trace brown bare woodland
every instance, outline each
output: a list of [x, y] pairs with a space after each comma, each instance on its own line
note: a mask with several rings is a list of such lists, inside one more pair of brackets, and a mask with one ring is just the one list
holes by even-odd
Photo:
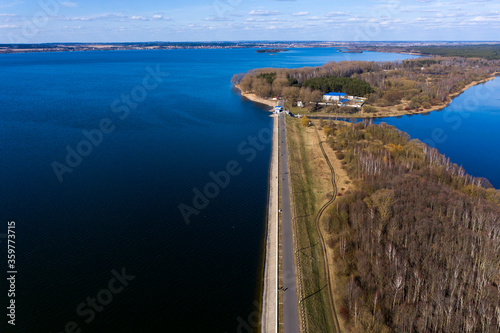
[[348, 332], [500, 332], [500, 195], [487, 181], [466, 175], [463, 169], [453, 164], [441, 154], [416, 140], [409, 140], [407, 135], [387, 125], [331, 124], [322, 126], [331, 133], [329, 142], [343, 161], [352, 178], [356, 179], [356, 190], [344, 195], [327, 212], [323, 226], [329, 234], [329, 246], [334, 250], [336, 271], [334, 284], [342, 300], [337, 309]]

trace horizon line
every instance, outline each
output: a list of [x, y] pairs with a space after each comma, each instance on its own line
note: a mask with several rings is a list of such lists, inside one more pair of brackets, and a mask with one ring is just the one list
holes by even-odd
[[500, 40], [389, 40], [367, 41], [333, 40], [222, 40], [220, 41], [124, 41], [120, 42], [116, 41], [98, 42], [87, 41], [81, 42], [61, 42], [57, 41], [47, 42], [42, 42], [10, 43], [0, 42], [0, 45], [33, 45], [56, 44], [120, 44], [135, 43], [139, 44], [150, 43], [204, 43], [208, 44], [225, 43], [355, 43], [359, 44], [380, 43], [500, 43]]

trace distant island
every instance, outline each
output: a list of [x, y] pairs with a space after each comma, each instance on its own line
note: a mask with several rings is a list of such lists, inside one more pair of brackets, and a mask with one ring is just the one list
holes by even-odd
[[353, 49], [340, 49], [339, 51], [342, 53], [363, 53], [363, 50]]
[[260, 49], [255, 52], [260, 53], [277, 53], [290, 51], [287, 49]]

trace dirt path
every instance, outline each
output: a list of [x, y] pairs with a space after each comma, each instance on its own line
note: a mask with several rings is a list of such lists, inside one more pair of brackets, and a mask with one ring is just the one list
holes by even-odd
[[331, 314], [334, 319], [335, 328], [337, 333], [340, 333], [340, 328], [336, 310], [335, 305], [333, 299], [333, 292], [329, 266], [328, 260], [327, 249], [327, 245], [324, 238], [320, 223], [323, 212], [336, 200], [337, 194], [337, 189], [336, 176], [335, 171], [325, 151], [323, 146], [324, 142], [320, 140], [319, 131], [316, 128], [316, 133], [319, 143], [320, 148], [329, 168], [331, 173], [330, 182], [333, 192], [332, 198], [328, 202], [323, 205], [317, 214], [315, 218], [315, 224], [317, 232], [320, 237], [321, 244], [323, 255], [325, 259], [325, 266], [324, 264], [325, 275], [327, 278], [327, 282], [329, 290], [330, 298], [329, 296]]

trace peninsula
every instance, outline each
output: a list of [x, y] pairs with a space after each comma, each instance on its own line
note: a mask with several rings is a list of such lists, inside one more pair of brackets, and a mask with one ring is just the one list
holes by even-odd
[[[391, 62], [375, 62], [353, 61], [331, 62], [319, 67], [311, 67], [295, 69], [258, 69], [233, 77], [233, 83], [246, 97], [260, 102], [277, 97], [283, 99], [285, 107], [296, 114], [319, 116], [371, 118], [423, 113], [442, 109], [448, 105], [452, 99], [470, 87], [495, 78], [500, 72], [500, 60], [434, 56], [431, 57]], [[344, 93], [353, 97], [349, 100], [358, 100], [358, 103], [332, 102], [327, 94], [332, 92]]]

